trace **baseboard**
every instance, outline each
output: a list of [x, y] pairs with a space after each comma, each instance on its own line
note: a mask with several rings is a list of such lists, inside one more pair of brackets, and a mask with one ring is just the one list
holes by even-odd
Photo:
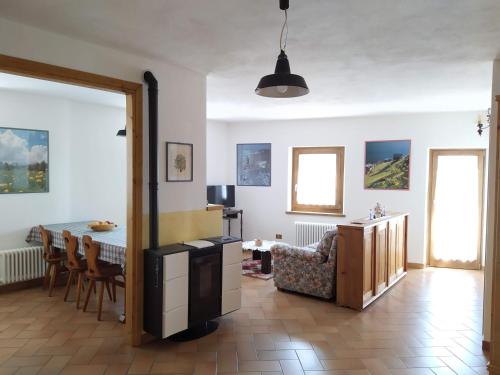
[[0, 285], [0, 293], [10, 292], [25, 289], [36, 287], [41, 287], [43, 282], [43, 278], [38, 278], [36, 279], [28, 280], [4, 285]]
[[482, 350], [485, 352], [489, 352], [490, 350], [490, 342], [488, 341], [483, 340], [482, 343]]
[[414, 269], [422, 269], [426, 268], [426, 266], [425, 264], [417, 263], [407, 263], [407, 268]]

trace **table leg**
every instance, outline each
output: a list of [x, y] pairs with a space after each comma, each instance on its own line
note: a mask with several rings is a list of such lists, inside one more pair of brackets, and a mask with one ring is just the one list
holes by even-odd
[[271, 262], [272, 264], [272, 259], [271, 252], [269, 251], [263, 251], [265, 252], [261, 252], [261, 272], [265, 274], [270, 274], [272, 271], [272, 267]]
[[259, 250], [253, 250], [252, 253], [252, 260], [261, 260], [261, 251]]

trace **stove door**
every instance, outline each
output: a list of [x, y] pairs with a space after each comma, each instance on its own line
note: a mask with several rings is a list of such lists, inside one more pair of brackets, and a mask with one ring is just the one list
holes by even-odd
[[221, 246], [216, 246], [212, 248], [196, 250], [191, 253], [190, 258], [189, 289], [189, 326], [213, 319], [221, 315], [222, 272], [222, 257]]

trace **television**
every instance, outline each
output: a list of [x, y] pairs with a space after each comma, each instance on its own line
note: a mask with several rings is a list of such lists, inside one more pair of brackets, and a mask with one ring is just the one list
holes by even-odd
[[235, 207], [235, 185], [208, 185], [207, 188], [207, 202], [210, 204], [217, 204], [224, 205], [224, 207]]

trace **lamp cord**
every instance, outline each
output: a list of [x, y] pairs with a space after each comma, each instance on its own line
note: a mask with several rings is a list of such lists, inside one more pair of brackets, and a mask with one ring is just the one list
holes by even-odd
[[[285, 9], [284, 11], [285, 15], [285, 19], [281, 30], [280, 41], [280, 50], [285, 51], [286, 49], [288, 33], [287, 14], [287, 10]], [[286, 29], [284, 44], [283, 43], [283, 34], [285, 30]]]

